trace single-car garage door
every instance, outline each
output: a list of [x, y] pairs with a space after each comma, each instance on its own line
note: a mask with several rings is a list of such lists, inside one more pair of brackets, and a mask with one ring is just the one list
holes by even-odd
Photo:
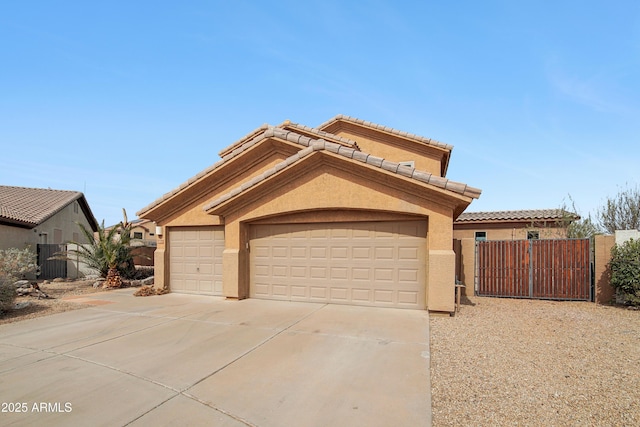
[[211, 227], [189, 227], [171, 228], [169, 232], [170, 288], [172, 292], [212, 295], [222, 295], [222, 253], [224, 249], [224, 226], [219, 226]]
[[396, 221], [391, 222], [370, 222], [257, 225], [251, 226], [250, 257], [251, 281], [250, 286], [250, 296], [255, 298], [408, 308], [425, 309], [426, 253], [426, 221]]

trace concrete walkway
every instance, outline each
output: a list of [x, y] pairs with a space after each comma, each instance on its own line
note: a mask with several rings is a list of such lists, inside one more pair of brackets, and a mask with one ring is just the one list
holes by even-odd
[[0, 326], [0, 425], [97, 426], [425, 426], [431, 425], [428, 312], [421, 311], [257, 300], [229, 301], [215, 297], [201, 297], [177, 294], [140, 298], [133, 297], [131, 288], [77, 298], [78, 303], [88, 304], [90, 308]]

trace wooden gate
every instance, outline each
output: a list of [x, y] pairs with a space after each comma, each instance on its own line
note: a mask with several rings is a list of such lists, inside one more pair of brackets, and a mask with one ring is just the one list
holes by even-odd
[[591, 300], [591, 270], [590, 243], [589, 239], [547, 239], [542, 240], [492, 241], [476, 241], [476, 266], [477, 294], [483, 296], [530, 298], [562, 300]]
[[39, 278], [42, 279], [67, 278], [67, 261], [62, 259], [50, 259], [57, 253], [66, 251], [66, 245], [62, 244], [37, 244], [37, 261], [40, 268], [40, 273]]

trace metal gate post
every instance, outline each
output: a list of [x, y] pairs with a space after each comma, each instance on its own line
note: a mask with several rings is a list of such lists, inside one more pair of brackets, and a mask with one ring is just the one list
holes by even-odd
[[533, 239], [529, 239], [529, 250], [528, 248], [529, 256], [529, 298], [533, 298]]
[[478, 256], [479, 258], [478, 251], [478, 241], [475, 241], [474, 244], [475, 248], [474, 249], [474, 295], [478, 295], [479, 291], [479, 271]]

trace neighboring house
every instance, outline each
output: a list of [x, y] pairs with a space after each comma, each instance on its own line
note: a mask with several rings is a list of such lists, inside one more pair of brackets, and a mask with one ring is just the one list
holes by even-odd
[[577, 214], [558, 209], [539, 209], [537, 210], [523, 210], [484, 212], [466, 212], [462, 214], [455, 220], [453, 228], [454, 246], [457, 256], [456, 275], [459, 281], [467, 285], [465, 291], [467, 295], [473, 295], [473, 291], [475, 260], [475, 241], [481, 241], [539, 239], [559, 239], [566, 238], [567, 226], [572, 222], [581, 218]]
[[149, 220], [143, 219], [136, 219], [130, 222], [132, 223], [131, 235], [130, 237], [135, 240], [135, 246], [140, 246], [157, 247], [156, 226], [155, 222]]
[[[129, 222], [132, 226], [130, 236], [132, 240], [132, 246], [143, 246], [154, 247], [157, 245], [156, 230], [156, 224], [152, 221], [144, 219], [136, 219]], [[105, 228], [107, 232], [112, 229], [115, 225]]]
[[445, 178], [452, 147], [436, 141], [358, 119], [339, 115], [314, 129], [287, 121], [278, 126], [262, 126], [222, 151], [221, 160], [138, 212], [138, 216], [156, 222], [162, 231], [155, 254], [155, 282], [157, 287], [168, 287], [174, 292], [217, 295], [238, 299], [255, 298], [409, 308], [451, 312], [454, 308], [455, 256], [452, 246], [454, 221], [481, 192], [477, 189]]
[[[21, 249], [28, 247], [36, 252], [41, 245], [63, 244], [71, 241], [86, 243], [85, 237], [79, 228], [78, 223], [83, 224], [88, 230], [97, 231], [98, 224], [82, 192], [59, 190], [30, 188], [7, 186], [0, 186], [0, 249], [16, 248]], [[39, 259], [41, 266], [45, 259]]]
[[[130, 236], [132, 240], [130, 244], [133, 248], [132, 252], [134, 264], [138, 266], [154, 266], [154, 252], [157, 245], [156, 234], [156, 224], [152, 221], [144, 219], [136, 219], [129, 222], [132, 226]], [[105, 228], [105, 231], [109, 231], [116, 225]]]

